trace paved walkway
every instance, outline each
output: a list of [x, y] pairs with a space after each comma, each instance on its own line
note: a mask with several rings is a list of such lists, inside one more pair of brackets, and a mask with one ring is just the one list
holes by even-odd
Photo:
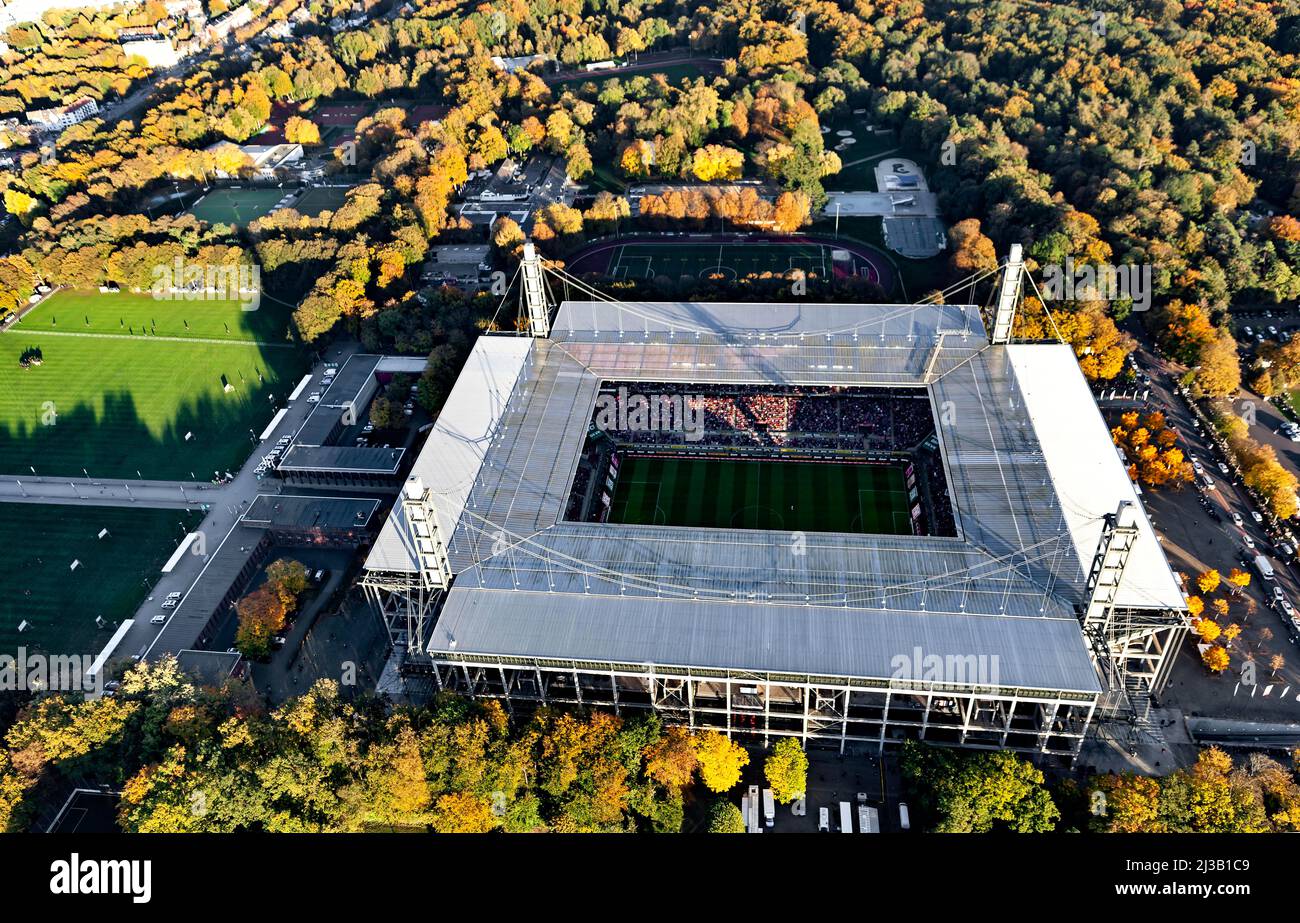
[[28, 334], [34, 336], [62, 336], [119, 340], [126, 339], [136, 342], [143, 341], [153, 341], [226, 345], [253, 347], [294, 348], [296, 344], [288, 343], [273, 343], [256, 340], [174, 336], [105, 334], [104, 333], [50, 330], [42, 328], [38, 330], [29, 326], [17, 325], [11, 328], [11, 332]]
[[180, 509], [218, 505], [226, 495], [225, 488], [207, 482], [142, 480], [118, 480], [38, 477], [0, 474], [0, 502], [44, 504], [110, 506]]

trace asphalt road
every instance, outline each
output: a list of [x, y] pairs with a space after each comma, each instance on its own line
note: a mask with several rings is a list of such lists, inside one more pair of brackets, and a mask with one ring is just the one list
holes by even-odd
[[[1152, 377], [1148, 409], [1163, 409], [1189, 455], [1198, 458], [1215, 483], [1215, 490], [1205, 490], [1189, 485], [1181, 489], [1146, 490], [1142, 496], [1173, 567], [1193, 580], [1198, 573], [1213, 567], [1223, 575], [1259, 553], [1268, 554], [1277, 575], [1277, 583], [1292, 602], [1300, 602], [1300, 583], [1295, 566], [1283, 563], [1275, 556], [1266, 532], [1250, 516], [1254, 504], [1236, 478], [1223, 475], [1217, 465], [1226, 461], [1206, 436], [1197, 432], [1189, 405], [1176, 391], [1177, 369], [1142, 348], [1135, 354], [1141, 369]], [[1264, 581], [1251, 566], [1252, 580], [1244, 594], [1256, 603], [1253, 613], [1244, 601], [1233, 604], [1227, 621], [1242, 625], [1242, 635], [1231, 645], [1232, 664], [1223, 675], [1210, 676], [1200, 662], [1194, 637], [1185, 642], [1168, 687], [1160, 698], [1161, 705], [1179, 707], [1186, 715], [1209, 714], [1227, 717], [1253, 717], [1259, 720], [1300, 720], [1300, 703], [1294, 696], [1300, 689], [1300, 651], [1281, 612], [1272, 608], [1272, 584]], [[1257, 686], [1240, 683], [1242, 662], [1249, 658], [1255, 662]], [[1200, 493], [1221, 516], [1218, 522], [1206, 514], [1197, 501]], [[1273, 654], [1282, 654], [1287, 664], [1274, 675], [1268, 664]], [[1245, 535], [1256, 543], [1256, 551], [1245, 548]], [[1234, 511], [1243, 519], [1240, 527], [1231, 520]]]
[[19, 503], [186, 509], [194, 509], [226, 502], [226, 489], [209, 483], [185, 481], [120, 480], [108, 481], [99, 479], [31, 477], [0, 475], [0, 502]]

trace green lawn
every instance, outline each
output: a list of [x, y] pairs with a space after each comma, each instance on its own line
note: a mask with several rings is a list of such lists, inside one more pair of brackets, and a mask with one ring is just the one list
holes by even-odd
[[157, 299], [148, 293], [107, 293], [64, 290], [55, 293], [21, 320], [13, 329], [19, 333], [33, 335], [44, 332], [109, 334], [142, 339], [156, 336], [284, 343], [287, 309], [268, 298], [253, 302], [258, 310], [245, 310], [238, 300], [213, 300]]
[[275, 209], [276, 205], [292, 190], [273, 188], [221, 188], [211, 190], [191, 206], [190, 213], [200, 220], [205, 222], [231, 224], [243, 226]]
[[[6, 549], [5, 567], [0, 569], [0, 650], [13, 655], [19, 645], [53, 654], [97, 654], [111, 636], [117, 621], [132, 616], [185, 532], [200, 523], [201, 513], [182, 511], [50, 505], [0, 504], [0, 546]], [[30, 625], [21, 634], [16, 629], [25, 619]], [[96, 537], [104, 527], [110, 532], [103, 540]], [[103, 617], [105, 628], [95, 626], [96, 616]], [[70, 569], [74, 559], [81, 562], [75, 570]]]
[[[133, 477], [138, 469], [146, 478], [209, 479], [216, 470], [234, 469], [250, 453], [249, 429], [260, 432], [272, 415], [272, 397], [281, 403], [307, 364], [300, 348], [283, 343], [284, 313], [266, 310], [248, 313], [231, 304], [154, 302], [149, 296], [110, 295], [66, 296], [61, 293], [0, 337], [0, 472], [80, 476], [84, 467], [94, 477]], [[119, 318], [127, 328], [156, 318], [158, 336], [123, 333]], [[40, 349], [42, 365], [21, 370], [18, 357], [28, 348]], [[262, 345], [252, 340], [262, 325], [282, 331], [273, 345]], [[230, 342], [183, 342], [187, 332], [190, 337], [211, 335]], [[177, 312], [168, 318], [159, 307]]]
[[609, 520], [616, 523], [669, 525], [702, 528], [770, 529], [875, 534], [912, 534], [908, 509], [908, 495], [901, 469], [880, 465], [786, 461], [673, 458], [626, 455], [622, 460]]
[[[842, 123], [831, 126], [832, 131], [824, 136], [825, 149], [838, 154], [843, 165], [841, 171], [823, 179], [823, 186], [828, 190], [865, 191], [876, 191], [875, 165], [890, 151], [894, 151], [891, 156], [908, 156], [890, 135], [875, 136], [861, 130], [861, 126], [850, 123]], [[843, 151], [834, 151], [835, 146], [842, 139], [834, 132], [841, 129], [847, 129], [854, 132], [855, 143]]]

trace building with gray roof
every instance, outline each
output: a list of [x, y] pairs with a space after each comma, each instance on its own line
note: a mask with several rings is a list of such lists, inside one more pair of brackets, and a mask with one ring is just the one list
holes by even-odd
[[[1074, 757], [1095, 718], [1120, 713], [1143, 720], [1186, 630], [1185, 600], [1069, 346], [1056, 343], [991, 342], [977, 307], [963, 305], [626, 303], [572, 300], [561, 305], [548, 337], [481, 336], [367, 559], [363, 585], [407, 648], [407, 671], [429, 671], [441, 687], [474, 696], [500, 696], [513, 708], [535, 702], [657, 709], [667, 720], [723, 730], [881, 747], [902, 737]], [[918, 389], [929, 398], [955, 534], [856, 534], [573, 521], [565, 516], [599, 391], [612, 382]]]

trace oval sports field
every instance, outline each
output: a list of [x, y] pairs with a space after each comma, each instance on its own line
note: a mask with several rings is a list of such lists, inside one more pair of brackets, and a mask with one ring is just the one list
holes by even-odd
[[616, 279], [668, 277], [675, 280], [682, 277], [707, 278], [717, 273], [731, 279], [767, 273], [783, 274], [801, 268], [811, 280], [862, 276], [879, 285], [888, 295], [896, 284], [894, 269], [888, 257], [868, 245], [856, 241], [811, 235], [678, 234], [668, 236], [617, 238], [599, 242], [581, 250], [569, 259], [567, 269], [576, 275], [595, 273]]

